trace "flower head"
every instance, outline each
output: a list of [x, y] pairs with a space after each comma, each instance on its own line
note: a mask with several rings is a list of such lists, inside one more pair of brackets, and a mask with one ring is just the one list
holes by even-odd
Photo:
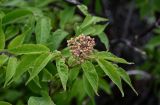
[[92, 38], [89, 36], [80, 35], [80, 36], [73, 38], [71, 38], [71, 39], [67, 41], [68, 45], [68, 48], [69, 46], [71, 52], [74, 57], [78, 58], [80, 62], [82, 62], [92, 53], [93, 49], [93, 48], [95, 44], [94, 38]]

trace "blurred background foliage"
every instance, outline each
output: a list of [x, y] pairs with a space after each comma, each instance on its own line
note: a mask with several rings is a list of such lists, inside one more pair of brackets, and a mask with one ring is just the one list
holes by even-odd
[[[52, 30], [59, 28], [63, 29], [67, 31], [71, 34], [76, 34], [74, 31], [76, 26], [73, 24], [80, 22], [84, 16], [81, 12], [76, 9], [75, 6], [82, 3], [88, 6], [89, 12], [93, 15], [104, 17], [108, 18], [110, 20], [106, 23], [101, 22], [100, 24], [107, 24], [107, 28], [105, 28], [105, 32], [109, 40], [109, 50], [118, 56], [127, 59], [127, 60], [135, 63], [133, 66], [119, 65], [127, 69], [127, 71], [132, 77], [133, 83], [137, 90], [140, 95], [136, 96], [125, 83], [124, 89], [126, 94], [123, 99], [120, 94], [112, 83], [111, 85], [113, 93], [107, 94], [103, 91], [99, 92], [100, 96], [96, 96], [95, 98], [97, 105], [160, 105], [160, 0], [0, 0], [0, 16], [3, 16], [3, 10], [6, 13], [16, 8], [23, 8], [25, 7], [33, 11], [36, 19], [34, 17], [30, 16], [30, 12], [24, 12], [27, 14], [23, 14], [24, 10], [17, 11], [17, 13], [22, 15], [18, 17], [22, 19], [17, 21], [14, 15], [10, 14], [12, 18], [10, 21], [7, 17], [3, 24], [8, 24], [16, 21], [16, 24], [8, 25], [4, 33], [7, 35], [7, 41], [9, 41], [19, 33], [23, 33], [25, 29], [32, 26], [39, 17], [48, 16], [52, 19]], [[27, 100], [27, 91], [30, 87], [26, 88], [24, 84], [20, 85], [14, 85], [9, 89], [0, 88], [0, 99], [15, 103], [16, 105], [20, 105]], [[96, 39], [97, 44], [96, 48], [100, 50], [105, 50], [106, 46], [100, 42], [99, 38]], [[26, 20], [26, 16], [29, 16], [29, 20]], [[80, 82], [77, 86], [81, 87]], [[0, 81], [0, 85], [4, 81]], [[67, 43], [63, 43], [62, 48], [65, 44]], [[106, 81], [110, 82], [107, 78]], [[23, 95], [21, 91], [24, 91]], [[20, 100], [17, 102], [18, 99], [22, 99]], [[57, 100], [59, 98], [57, 95]], [[73, 100], [73, 105], [75, 105]], [[88, 33], [88, 30], [85, 31]], [[57, 48], [55, 45], [55, 49]]]

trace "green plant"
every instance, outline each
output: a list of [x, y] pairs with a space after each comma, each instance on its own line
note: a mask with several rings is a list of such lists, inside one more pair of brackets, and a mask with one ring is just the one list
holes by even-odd
[[[111, 93], [108, 83], [104, 80], [103, 76], [108, 76], [117, 86], [124, 97], [124, 93], [122, 87], [121, 79], [123, 79], [133, 90], [136, 93], [132, 85], [129, 77], [125, 71], [116, 64], [118, 63], [131, 64], [125, 60], [114, 55], [108, 51], [99, 51], [93, 48], [95, 42], [91, 37], [97, 36], [108, 50], [108, 40], [104, 32], [103, 32], [107, 25], [102, 25], [97, 23], [107, 21], [107, 19], [95, 16], [88, 13], [86, 5], [78, 5], [78, 7], [85, 17], [84, 21], [82, 17], [75, 13], [75, 7], [69, 6], [61, 0], [39, 0], [29, 1], [17, 0], [9, 1], [10, 0], [0, 2], [0, 36], [0, 76], [1, 80], [0, 85], [3, 86], [3, 93], [0, 97], [0, 104], [7, 105], [11, 105], [3, 100], [5, 100], [17, 105], [22, 105], [28, 103], [28, 105], [54, 105], [55, 102], [57, 105], [70, 104], [73, 98], [76, 98], [78, 104], [81, 104], [88, 95], [91, 100], [91, 104], [94, 104], [94, 94], [98, 95], [98, 89], [101, 88], [108, 93]], [[81, 48], [82, 49], [73, 48], [74, 46], [79, 47], [74, 43], [71, 42], [77, 38], [81, 38], [76, 41]], [[64, 44], [68, 39], [68, 47]], [[78, 52], [77, 56], [74, 51]], [[22, 86], [21, 90], [17, 90]], [[79, 40], [83, 37], [81, 41]]]

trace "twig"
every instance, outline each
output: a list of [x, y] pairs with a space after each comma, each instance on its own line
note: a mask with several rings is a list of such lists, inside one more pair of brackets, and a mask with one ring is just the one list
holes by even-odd
[[2, 54], [6, 55], [10, 57], [13, 56], [11, 57], [15, 56], [15, 55], [7, 51], [0, 51], [0, 55], [4, 55]]
[[140, 75], [147, 79], [150, 79], [151, 77], [152, 76], [148, 73], [141, 70], [131, 70], [127, 71], [128, 75]]

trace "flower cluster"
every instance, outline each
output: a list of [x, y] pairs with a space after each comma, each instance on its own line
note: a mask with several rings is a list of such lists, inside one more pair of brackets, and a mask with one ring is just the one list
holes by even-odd
[[71, 52], [74, 57], [78, 58], [79, 62], [82, 62], [92, 53], [93, 49], [93, 48], [95, 44], [94, 38], [92, 38], [89, 36], [80, 35], [80, 36], [73, 38], [71, 38], [71, 39], [67, 41], [68, 45], [68, 48], [69, 46]]

